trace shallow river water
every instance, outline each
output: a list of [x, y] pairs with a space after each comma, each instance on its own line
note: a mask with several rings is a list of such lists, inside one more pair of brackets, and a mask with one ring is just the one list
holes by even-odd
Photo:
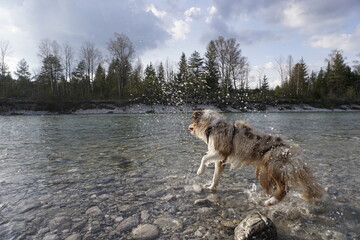
[[250, 167], [233, 170], [227, 168], [217, 192], [212, 192], [203, 187], [211, 181], [213, 169], [209, 168], [204, 176], [197, 176], [196, 172], [202, 156], [206, 151], [206, 145], [187, 132], [191, 114], [62, 115], [46, 116], [0, 116], [0, 239], [111, 239], [133, 239], [131, 229], [146, 223], [156, 225], [159, 230], [159, 239], [233, 239], [234, 227], [251, 212], [258, 211], [271, 218], [278, 228], [279, 239], [360, 239], [360, 112], [344, 113], [322, 113], [251, 113], [225, 114], [229, 120], [245, 119], [254, 127], [275, 135], [280, 135], [297, 143], [304, 149], [304, 155], [326, 192], [323, 200], [316, 204], [310, 204], [298, 198], [295, 191], [290, 191], [284, 202], [272, 207], [263, 207], [264, 196], [254, 175], [254, 170]]

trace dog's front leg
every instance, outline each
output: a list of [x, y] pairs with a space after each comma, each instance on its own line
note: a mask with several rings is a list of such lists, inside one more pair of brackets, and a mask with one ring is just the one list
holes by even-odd
[[220, 177], [225, 168], [225, 163], [224, 165], [223, 161], [216, 161], [215, 164], [215, 168], [212, 183], [209, 188], [211, 191], [215, 190], [219, 183]]
[[221, 159], [221, 155], [218, 152], [214, 151], [212, 152], [210, 152], [204, 156], [203, 157], [201, 161], [201, 162], [200, 166], [197, 172], [198, 175], [200, 175], [204, 174], [206, 168], [206, 164], [209, 162], [216, 160], [220, 160]]

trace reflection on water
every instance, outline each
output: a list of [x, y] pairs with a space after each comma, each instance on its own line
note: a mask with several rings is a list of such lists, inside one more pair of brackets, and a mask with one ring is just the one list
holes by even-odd
[[[187, 187], [194, 184], [203, 185], [210, 181], [212, 168], [208, 170], [205, 176], [197, 177], [195, 173], [206, 146], [186, 131], [190, 119], [190, 114], [163, 115], [159, 114], [113, 115], [102, 115], [18, 116], [0, 116], [0, 239], [24, 239], [39, 238], [51, 234], [64, 238], [76, 232], [83, 236], [88, 235], [97, 238], [112, 239], [126, 238], [130, 233], [116, 229], [121, 219], [147, 211], [150, 217], [142, 222], [152, 223], [159, 217], [172, 217], [183, 223], [180, 227], [171, 231], [161, 228], [163, 238], [174, 236], [190, 238], [207, 234], [232, 239], [232, 231], [221, 223], [228, 220], [235, 222], [242, 219], [249, 211], [258, 210], [270, 216], [279, 227], [280, 237], [298, 239], [331, 239], [335, 236], [351, 239], [360, 236], [360, 179], [357, 172], [360, 167], [360, 113], [249, 113], [245, 114], [225, 114], [229, 120], [245, 119], [255, 127], [275, 135], [279, 134], [298, 143], [303, 149], [308, 162], [314, 169], [320, 181], [328, 190], [329, 194], [322, 204], [312, 206], [294, 197], [287, 198], [285, 202], [271, 208], [265, 208], [261, 206], [263, 196], [251, 168], [232, 171], [227, 171], [221, 182], [221, 188], [215, 195], [207, 191], [189, 192]], [[208, 208], [214, 211], [204, 214], [193, 202], [197, 199], [216, 195], [217, 205]], [[56, 216], [71, 216], [71, 226], [60, 230], [49, 223]], [[95, 205], [102, 211], [97, 217], [88, 216], [88, 209]], [[97, 221], [100, 227], [97, 231], [93, 230]]]

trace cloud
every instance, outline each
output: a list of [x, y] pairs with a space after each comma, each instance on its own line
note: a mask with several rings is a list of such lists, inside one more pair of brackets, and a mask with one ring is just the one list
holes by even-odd
[[167, 14], [165, 11], [158, 10], [153, 4], [150, 4], [146, 9], [147, 12], [150, 12], [156, 16], [157, 18], [164, 19]]
[[[56, 1], [38, 0], [28, 0], [24, 1], [12, 0], [4, 0], [5, 4], [0, 6], [0, 32], [1, 36], [6, 36], [6, 40], [9, 40], [15, 51], [19, 55], [23, 54], [23, 57], [28, 58], [27, 56], [36, 56], [37, 47], [41, 40], [46, 38], [57, 41], [60, 44], [68, 42], [77, 50], [83, 42], [88, 41], [93, 42], [106, 54], [106, 45], [109, 39], [113, 37], [114, 32], [126, 34], [134, 44], [137, 55], [148, 49], [156, 48], [158, 44], [165, 41], [171, 37], [169, 33], [162, 27], [161, 19], [166, 13], [157, 9], [153, 4], [144, 9], [145, 4], [145, 0], [139, 0], [135, 1], [129, 0], [120, 1], [114, 0], [101, 1], [93, 0], [79, 0], [75, 1], [69, 0]], [[19, 43], [20, 38], [23, 42]], [[25, 43], [23, 39], [27, 40]]]
[[359, 24], [353, 34], [348, 34], [344, 33], [340, 34], [316, 35], [312, 36], [308, 42], [308, 46], [309, 45], [316, 48], [339, 49], [341, 49], [345, 51], [354, 51], [359, 49], [360, 47], [360, 41], [359, 43], [360, 35], [360, 26]]
[[229, 21], [232, 19], [238, 19], [245, 14], [250, 20], [259, 21], [267, 25], [273, 25], [298, 29], [304, 33], [309, 34], [340, 31], [344, 26], [344, 21], [350, 16], [357, 16], [360, 11], [360, 0], [345, 0], [341, 1], [335, 0], [329, 0], [325, 1], [317, 0], [305, 0], [299, 1], [275, 0], [271, 1], [265, 0], [242, 0], [236, 1], [228, 0], [216, 1], [214, 0], [213, 3], [217, 13], [218, 18]]
[[195, 18], [195, 20], [200, 18], [201, 14], [200, 15], [201, 9], [197, 7], [191, 7], [191, 8], [185, 11], [184, 14], [186, 18], [186, 21], [190, 22], [194, 20]]
[[171, 33], [174, 39], [186, 39], [186, 34], [190, 32], [190, 27], [188, 23], [182, 20], [175, 20], [173, 24], [173, 26], [170, 30]]

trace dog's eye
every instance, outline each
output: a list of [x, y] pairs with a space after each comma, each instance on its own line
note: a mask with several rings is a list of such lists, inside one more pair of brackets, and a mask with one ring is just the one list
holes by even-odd
[[197, 120], [202, 116], [202, 112], [201, 111], [197, 111], [193, 113], [192, 118], [193, 120]]

